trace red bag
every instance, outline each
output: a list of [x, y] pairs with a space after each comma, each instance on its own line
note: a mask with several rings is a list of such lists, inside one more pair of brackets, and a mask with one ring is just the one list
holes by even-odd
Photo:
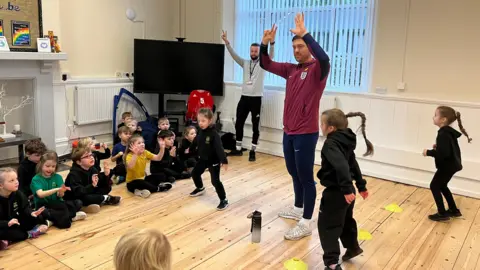
[[197, 114], [200, 108], [209, 108], [213, 110], [214, 105], [214, 101], [212, 96], [209, 91], [203, 90], [195, 90], [190, 93], [189, 99], [188, 97], [186, 120], [189, 121], [196, 121], [197, 119]]

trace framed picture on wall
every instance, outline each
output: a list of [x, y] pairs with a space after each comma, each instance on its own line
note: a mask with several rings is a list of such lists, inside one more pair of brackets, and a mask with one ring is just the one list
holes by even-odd
[[10, 0], [0, 0], [0, 33], [6, 38], [11, 51], [16, 51], [37, 52], [37, 38], [43, 37], [42, 13], [41, 0], [18, 0], [14, 1]]

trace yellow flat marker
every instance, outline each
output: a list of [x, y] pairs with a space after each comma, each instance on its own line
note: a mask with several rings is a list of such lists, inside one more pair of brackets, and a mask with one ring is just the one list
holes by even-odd
[[385, 205], [385, 210], [386, 210], [396, 213], [401, 213], [403, 210], [400, 206], [394, 203], [390, 204], [386, 206]]
[[372, 239], [372, 235], [367, 231], [362, 229], [360, 229], [358, 233], [358, 239], [363, 241], [364, 240], [370, 240]]
[[301, 260], [297, 258], [292, 258], [292, 259], [285, 261], [284, 265], [285, 269], [290, 270], [306, 270], [308, 269], [308, 265], [304, 262]]

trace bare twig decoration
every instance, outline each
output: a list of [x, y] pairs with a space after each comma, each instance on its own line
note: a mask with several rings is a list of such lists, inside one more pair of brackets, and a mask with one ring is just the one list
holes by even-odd
[[33, 103], [33, 97], [26, 95], [28, 96], [22, 96], [21, 99], [20, 103], [15, 105], [11, 107], [4, 105], [2, 101], [6, 97], [6, 93], [5, 84], [2, 84], [0, 90], [0, 114], [2, 115], [3, 133], [5, 136], [6, 132], [6, 117], [16, 110], [24, 107]]

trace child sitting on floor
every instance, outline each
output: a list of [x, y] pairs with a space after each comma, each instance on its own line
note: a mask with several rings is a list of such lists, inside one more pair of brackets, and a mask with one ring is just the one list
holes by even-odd
[[70, 187], [71, 191], [67, 191], [65, 197], [67, 199], [74, 200], [76, 199], [81, 200], [84, 207], [85, 212], [90, 213], [96, 213], [100, 211], [100, 205], [117, 205], [120, 203], [121, 197], [113, 196], [109, 195], [112, 189], [108, 182], [108, 176], [110, 172], [107, 162], [104, 162], [104, 172], [100, 173], [94, 166], [94, 160], [92, 152], [89, 148], [76, 148], [72, 154], [73, 165], [66, 179], [65, 186]]
[[41, 215], [45, 208], [40, 208], [36, 211], [31, 210], [27, 197], [19, 190], [19, 184], [15, 170], [11, 168], [6, 168], [0, 171], [0, 250], [4, 249], [8, 246], [9, 242], [19, 242], [31, 238], [35, 238], [44, 233], [48, 230], [47, 222]]
[[142, 230], [132, 230], [121, 237], [115, 248], [113, 259], [116, 270], [148, 270], [152, 269], [163, 270], [171, 270], [172, 258], [171, 252], [172, 252], [171, 246], [166, 236], [159, 231], [154, 229], [144, 229]]
[[190, 126], [185, 128], [184, 134], [184, 138], [182, 139], [178, 154], [180, 160], [184, 165], [187, 169], [190, 173], [195, 166], [197, 162], [198, 158], [197, 143], [196, 138], [197, 132], [194, 126]]
[[[101, 170], [100, 161], [102, 160], [109, 159], [111, 155], [111, 152], [107, 145], [108, 144], [102, 143], [104, 144], [95, 143], [93, 139], [89, 137], [82, 139], [78, 144], [77, 148], [87, 148], [91, 149], [94, 159], [94, 165], [96, 169], [100, 172]], [[101, 148], [105, 149], [104, 150], [104, 152], [96, 151]]]
[[167, 183], [164, 174], [156, 175], [153, 174], [146, 176], [145, 170], [148, 161], [160, 161], [164, 155], [165, 149], [165, 142], [161, 139], [159, 139], [160, 151], [158, 155], [155, 155], [145, 149], [145, 143], [143, 137], [134, 134], [129, 140], [128, 147], [124, 155], [124, 161], [127, 171], [126, 179], [127, 185], [126, 184], [128, 190], [138, 196], [145, 198], [149, 197], [152, 192], [161, 192], [170, 190], [172, 187], [172, 183]]
[[33, 178], [36, 174], [36, 167], [41, 157], [46, 151], [46, 147], [44, 143], [40, 140], [30, 140], [25, 143], [25, 147], [26, 157], [20, 164], [18, 168], [18, 179], [20, 187], [19, 188], [28, 199], [33, 203], [33, 195], [30, 186]]
[[125, 165], [123, 162], [123, 155], [126, 151], [127, 144], [132, 134], [128, 127], [123, 126], [118, 129], [118, 137], [122, 140], [113, 147], [111, 161], [116, 163], [116, 167], [112, 171], [113, 176], [112, 178], [114, 183], [119, 184], [125, 181], [126, 174], [126, 170]]
[[138, 126], [138, 121], [134, 119], [130, 119], [127, 123], [126, 121], [126, 125], [130, 130], [133, 136], [134, 135], [136, 134], [141, 136], [142, 134], [142, 130], [140, 126]]
[[[118, 124], [117, 129], [119, 129], [124, 126], [126, 126], [126, 122], [131, 121], [129, 120], [133, 119], [133, 116], [131, 112], [124, 112], [123, 114], [122, 112], [122, 117], [121, 122], [122, 123]], [[115, 145], [120, 142], [120, 138], [119, 137], [115, 137], [114, 140], [114, 145]]]
[[45, 207], [45, 218], [53, 222], [53, 225], [61, 229], [70, 228], [72, 222], [85, 219], [87, 215], [85, 212], [79, 211], [82, 206], [81, 200], [65, 201], [63, 198], [67, 190], [71, 189], [65, 186], [62, 177], [56, 173], [58, 168], [57, 166], [58, 158], [57, 154], [52, 151], [47, 151], [41, 158], [37, 168], [37, 174], [33, 179], [31, 185], [31, 189], [34, 195], [34, 199], [36, 210]]
[[[169, 130], [163, 130], [158, 133], [158, 138], [164, 140], [165, 144], [165, 151], [161, 160], [162, 161], [152, 161], [150, 167], [150, 172], [153, 174], [157, 174], [161, 173], [165, 174], [169, 182], [174, 182], [175, 180], [184, 179], [190, 178], [190, 173], [186, 172], [186, 168], [183, 164], [177, 157], [176, 152], [176, 148], [174, 145], [174, 133]], [[156, 153], [160, 153], [160, 148], [157, 143]]]

